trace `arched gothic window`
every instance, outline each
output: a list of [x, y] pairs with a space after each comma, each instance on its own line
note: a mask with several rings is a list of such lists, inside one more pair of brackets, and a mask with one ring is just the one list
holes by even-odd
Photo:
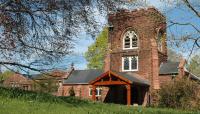
[[133, 49], [138, 47], [138, 38], [134, 31], [130, 30], [126, 32], [123, 37], [123, 49]]
[[162, 32], [159, 32], [157, 38], [157, 42], [158, 50], [161, 51], [162, 51], [162, 47], [163, 49], [162, 44], [163, 36]]

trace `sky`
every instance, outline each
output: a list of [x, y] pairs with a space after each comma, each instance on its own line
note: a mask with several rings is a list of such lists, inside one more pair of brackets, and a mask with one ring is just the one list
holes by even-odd
[[[167, 20], [172, 20], [176, 22], [181, 22], [185, 23], [185, 22], [189, 21], [196, 25], [200, 28], [200, 22], [198, 18], [194, 18], [197, 17], [192, 13], [190, 11], [187, 7], [182, 6], [179, 8], [177, 8], [174, 4], [176, 0], [167, 0], [169, 1], [168, 5], [160, 0], [146, 0], [148, 5], [148, 6], [152, 6], [155, 7], [166, 16]], [[84, 57], [84, 54], [87, 50], [88, 46], [90, 46], [95, 40], [93, 39], [89, 36], [84, 33], [80, 33], [78, 40], [75, 43], [75, 47], [73, 51], [74, 51], [72, 55], [68, 56], [59, 64], [58, 65], [68, 68], [72, 62], [74, 64], [75, 69], [86, 69], [87, 67], [87, 62]], [[172, 26], [167, 30], [167, 34], [172, 34], [176, 37], [179, 37], [188, 33], [195, 33], [193, 28], [189, 26], [184, 27]], [[186, 50], [175, 48], [177, 47], [169, 46], [168, 44], [168, 47], [170, 47], [178, 52], [180, 52], [187, 60], [189, 54]], [[103, 23], [106, 24], [106, 18], [102, 17], [100, 17]], [[188, 48], [187, 46], [191, 46], [191, 43], [186, 44], [188, 45], [181, 46], [184, 47], [185, 49], [189, 49]], [[199, 51], [198, 49], [197, 53]]]

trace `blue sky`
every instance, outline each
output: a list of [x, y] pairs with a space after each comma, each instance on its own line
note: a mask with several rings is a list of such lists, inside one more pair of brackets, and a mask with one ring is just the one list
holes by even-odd
[[[176, 22], [180, 22], [184, 23], [187, 22], [191, 22], [196, 25], [200, 28], [200, 22], [198, 18], [192, 13], [190, 11], [187, 7], [183, 6], [182, 6], [179, 8], [175, 7], [174, 3], [175, 3], [176, 0], [169, 0], [170, 3], [168, 5], [160, 0], [147, 0], [148, 7], [149, 6], [153, 6], [166, 15], [168, 21], [171, 20], [175, 21]], [[89, 45], [90, 45], [95, 41], [91, 37], [87, 35], [83, 32], [84, 33], [80, 33], [78, 40], [75, 42], [75, 46], [74, 53], [71, 55], [66, 57], [59, 65], [67, 68], [73, 62], [75, 66], [75, 69], [86, 69], [87, 67], [87, 62], [84, 57], [84, 52], [86, 52]], [[190, 33], [194, 33], [195, 35], [195, 32], [193, 28], [189, 26], [180, 27], [178, 26], [171, 26], [167, 31], [169, 39], [171, 34], [175, 35], [175, 37], [179, 37]], [[172, 47], [168, 45], [168, 47], [170, 47], [178, 52], [183, 54], [186, 59], [188, 59], [188, 55], [189, 55], [186, 50], [177, 48], [178, 47]], [[106, 24], [106, 18], [102, 17], [100, 17], [102, 21], [103, 24]], [[188, 49], [188, 47], [186, 47], [191, 45], [191, 43], [187, 43], [189, 44], [182, 46], [186, 49]]]

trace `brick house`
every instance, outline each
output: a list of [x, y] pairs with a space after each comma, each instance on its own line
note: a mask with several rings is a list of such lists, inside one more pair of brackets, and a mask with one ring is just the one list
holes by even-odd
[[[173, 62], [167, 61], [167, 54], [166, 31], [166, 18], [159, 11], [154, 8], [145, 8], [147, 9], [132, 10], [134, 11], [125, 10], [121, 10], [108, 16], [109, 29], [108, 40], [109, 50], [105, 58], [105, 65], [103, 70], [92, 69], [86, 70], [74, 70], [64, 79], [62, 84], [59, 88], [58, 95], [63, 96], [69, 96], [69, 90], [73, 88], [75, 92], [75, 96], [82, 98], [89, 99], [98, 100], [104, 102], [124, 104], [132, 105], [133, 104], [144, 105], [144, 106], [154, 101], [153, 93], [160, 89], [161, 86], [177, 77], [181, 77], [189, 73], [184, 69], [185, 61], [184, 59], [179, 62]], [[191, 74], [191, 78], [199, 81], [199, 78]]]
[[30, 90], [28, 91], [33, 90], [33, 80], [26, 77], [20, 74], [14, 73], [13, 75], [9, 77], [5, 80], [4, 79], [3, 86], [8, 87], [15, 88], [19, 88], [25, 90]]
[[38, 74], [32, 77], [34, 78], [32, 78], [35, 82], [34, 87], [35, 91], [49, 92], [54, 95], [57, 95], [58, 92], [57, 91], [58, 87], [61, 85], [63, 78], [65, 78], [66, 75], [67, 77], [69, 72], [65, 71], [58, 70], [54, 70], [54, 71], [49, 72], [45, 75], [46, 74]]

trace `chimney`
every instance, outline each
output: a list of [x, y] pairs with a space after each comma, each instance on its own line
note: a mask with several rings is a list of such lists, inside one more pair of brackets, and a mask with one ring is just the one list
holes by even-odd
[[67, 72], [64, 76], [64, 77], [62, 78], [67, 79], [75, 69], [74, 67], [74, 63], [72, 61], [71, 66], [71, 67], [69, 71], [67, 71]]
[[178, 70], [179, 68], [179, 76], [182, 77], [185, 75], [184, 67], [186, 63], [186, 60], [183, 58], [182, 58], [179, 63]]
[[110, 54], [108, 52], [105, 56], [104, 61], [104, 72], [106, 72], [110, 70]]

